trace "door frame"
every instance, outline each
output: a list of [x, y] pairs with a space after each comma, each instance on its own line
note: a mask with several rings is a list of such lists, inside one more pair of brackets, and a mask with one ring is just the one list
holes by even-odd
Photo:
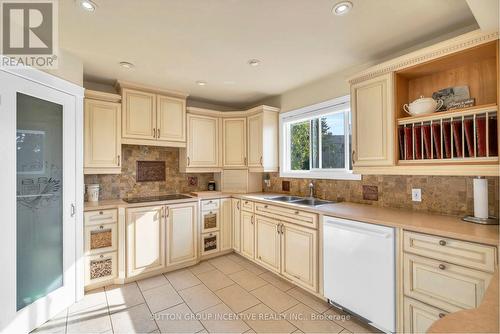
[[[72, 303], [84, 297], [83, 222], [83, 189], [83, 104], [84, 88], [75, 84], [36, 69], [20, 66], [16, 68], [0, 68], [0, 73], [12, 76], [13, 80], [20, 79], [39, 86], [43, 89], [50, 89], [68, 96], [65, 108], [73, 109], [68, 123], [63, 119], [63, 125], [66, 129], [70, 125], [74, 132], [74, 146], [70, 158], [75, 160], [75, 170], [70, 173], [74, 176], [74, 194], [71, 190], [70, 197], [75, 206], [75, 214], [71, 222], [76, 225], [70, 229], [72, 235], [74, 229], [74, 259], [68, 275], [74, 279], [74, 290]], [[29, 331], [39, 326], [49, 318], [55, 315], [40, 307], [42, 303], [37, 303], [40, 299], [19, 311], [15, 310], [16, 292], [1, 290], [1, 298], [8, 301], [9, 309], [13, 304], [14, 310], [5, 310], [0, 317], [0, 331]], [[3, 148], [0, 148], [0, 153], [3, 158], [14, 163], [8, 164], [0, 178], [5, 186], [4, 191], [0, 192], [0, 209], [8, 220], [15, 220], [16, 199], [12, 195], [16, 188], [16, 178], [11, 176], [16, 174], [15, 153], [15, 136], [3, 142]], [[0, 258], [3, 269], [10, 268], [12, 275], [4, 275], [1, 279], [3, 287], [15, 286], [16, 258], [12, 253], [4, 253]], [[4, 231], [0, 236], [1, 245], [8, 249], [16, 249], [15, 227]], [[2, 133], [12, 134], [12, 124], [16, 118], [14, 112], [0, 114], [0, 128]], [[63, 192], [63, 211], [66, 218], [70, 213], [67, 197]], [[72, 149], [63, 144], [63, 153]], [[68, 129], [63, 131], [63, 136], [67, 136]], [[29, 311], [33, 310], [38, 310], [35, 314]], [[72, 259], [63, 258], [65, 262]], [[25, 93], [36, 97], [36, 94]], [[2, 103], [0, 94], [0, 108]], [[38, 97], [44, 99], [43, 95]], [[10, 100], [5, 99], [5, 103]], [[73, 237], [64, 235], [68, 238]]]

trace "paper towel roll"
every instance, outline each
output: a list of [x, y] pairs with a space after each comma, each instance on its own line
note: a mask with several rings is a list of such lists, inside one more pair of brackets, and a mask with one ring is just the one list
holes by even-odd
[[483, 178], [475, 178], [473, 181], [473, 186], [474, 208], [474, 216], [477, 218], [481, 218], [485, 219], [488, 218], [488, 184], [487, 179]]

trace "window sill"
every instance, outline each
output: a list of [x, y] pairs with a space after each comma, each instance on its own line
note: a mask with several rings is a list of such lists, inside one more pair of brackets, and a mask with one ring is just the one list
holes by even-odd
[[280, 177], [291, 178], [315, 179], [321, 179], [344, 180], [361, 180], [361, 174], [356, 174], [351, 172], [333, 171], [318, 171], [292, 172], [288, 172], [280, 171]]

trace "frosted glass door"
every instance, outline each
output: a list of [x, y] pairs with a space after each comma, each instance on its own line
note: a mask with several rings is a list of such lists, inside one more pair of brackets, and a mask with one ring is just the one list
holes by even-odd
[[25, 94], [17, 93], [17, 131], [16, 135], [17, 169], [17, 220], [16, 224], [17, 236], [17, 271], [16, 276], [17, 286], [17, 310], [22, 308], [45, 296], [63, 285], [63, 208], [62, 204], [63, 180], [63, 109], [62, 105], [36, 98]]

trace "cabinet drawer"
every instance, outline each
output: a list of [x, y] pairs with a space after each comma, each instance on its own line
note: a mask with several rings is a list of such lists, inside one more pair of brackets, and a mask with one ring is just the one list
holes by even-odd
[[111, 223], [116, 223], [117, 221], [117, 210], [115, 209], [110, 209], [106, 210], [90, 211], [84, 212], [84, 222], [85, 226], [95, 225], [99, 225]]
[[215, 199], [211, 200], [203, 200], [201, 203], [201, 209], [202, 211], [217, 210], [219, 207], [219, 199]]
[[318, 218], [317, 214], [307, 212], [299, 210], [277, 206], [260, 203], [255, 203], [255, 213], [270, 217], [277, 219], [281, 221], [297, 224], [311, 228], [317, 228], [318, 224]]
[[254, 202], [247, 200], [241, 200], [241, 209], [245, 211], [253, 212], [254, 210]]
[[219, 251], [219, 232], [214, 232], [212, 233], [206, 233], [201, 236], [202, 241], [201, 254], [204, 255], [215, 253]]
[[452, 239], [419, 233], [404, 231], [404, 251], [460, 265], [490, 272], [494, 272], [496, 261], [496, 247]]
[[117, 249], [117, 226], [116, 222], [111, 224], [106, 224], [86, 226], [85, 229], [85, 251], [86, 255], [94, 254], [98, 253], [114, 251]]
[[449, 312], [454, 312], [463, 309], [469, 309], [479, 306], [485, 291], [493, 275], [476, 270], [421, 257], [408, 254], [404, 254], [404, 291], [405, 295], [416, 299]]
[[404, 333], [427, 333], [427, 331], [434, 322], [439, 319], [445, 316], [448, 312], [439, 309], [428, 305], [407, 297], [404, 297], [404, 308], [403, 312], [404, 316]]
[[214, 210], [212, 210], [202, 211], [202, 233], [213, 232], [219, 230], [220, 220], [220, 214], [218, 209]]
[[85, 285], [100, 283], [111, 280], [117, 277], [117, 252], [110, 252], [96, 255], [87, 256], [85, 263]]

